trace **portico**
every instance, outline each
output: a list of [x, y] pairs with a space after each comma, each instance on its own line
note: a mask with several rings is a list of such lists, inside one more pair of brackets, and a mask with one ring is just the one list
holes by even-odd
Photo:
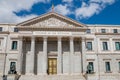
[[[55, 59], [58, 61], [54, 64], [56, 65], [56, 69], [57, 75], [68, 74], [74, 74], [76, 73], [74, 69], [75, 69], [74, 64], [75, 66], [74, 59], [75, 55], [79, 55], [78, 58], [79, 56], [79, 60], [80, 62], [82, 58], [81, 57], [81, 52], [82, 46], [81, 48], [82, 38], [80, 37], [71, 37], [59, 36], [53, 37], [45, 36], [41, 37], [31, 36], [32, 37], [28, 36], [30, 37], [22, 37], [21, 47], [18, 48], [21, 48], [22, 46], [23, 55], [21, 59], [24, 59], [20, 61], [24, 61], [22, 62], [22, 66], [19, 67], [22, 67], [20, 71], [21, 74], [32, 75], [36, 74], [37, 75], [45, 75], [50, 74], [48, 70], [50, 70], [48, 64], [51, 64], [47, 61], [50, 59], [56, 58]], [[68, 62], [63, 62], [63, 60], [65, 60]], [[25, 67], [25, 71], [24, 73], [24, 69]], [[25, 60], [25, 64], [24, 62]], [[77, 46], [79, 47], [76, 47]], [[80, 64], [81, 66], [81, 63]]]

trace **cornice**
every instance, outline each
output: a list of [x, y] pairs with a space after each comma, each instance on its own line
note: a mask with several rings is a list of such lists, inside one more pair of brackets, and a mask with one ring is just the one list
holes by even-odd
[[7, 31], [4, 31], [0, 32], [0, 34], [7, 34], [11, 33]]
[[21, 26], [17, 27], [19, 30], [20, 31], [86, 31], [88, 29], [84, 27], [85, 28], [81, 27], [46, 27], [32, 26]]
[[120, 27], [120, 25], [116, 25], [112, 24], [114, 25], [106, 24], [85, 24], [89, 27], [114, 27], [112, 28], [116, 27]]
[[95, 35], [120, 35], [120, 33], [95, 33]]
[[5, 25], [12, 26], [16, 26], [16, 24], [11, 24], [13, 23], [9, 24], [11, 23], [0, 23], [0, 25]]
[[40, 21], [50, 17], [55, 17], [60, 19], [64, 21], [75, 25], [81, 27], [86, 27], [86, 25], [82, 23], [76, 21], [67, 17], [60, 14], [53, 12], [49, 12], [51, 13], [44, 14], [38, 17], [25, 21], [16, 25], [17, 26], [22, 26], [31, 25], [35, 23], [40, 22]]

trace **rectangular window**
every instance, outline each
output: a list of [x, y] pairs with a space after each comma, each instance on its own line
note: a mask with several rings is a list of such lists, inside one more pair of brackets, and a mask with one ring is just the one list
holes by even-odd
[[113, 33], [118, 33], [118, 30], [117, 29], [113, 29]]
[[87, 42], [87, 50], [92, 50], [92, 42]]
[[0, 27], [0, 31], [2, 31], [2, 27]]
[[107, 42], [103, 42], [103, 50], [108, 50], [108, 47]]
[[89, 67], [91, 68], [91, 72], [94, 72], [94, 66], [93, 62], [89, 62]]
[[105, 29], [101, 29], [101, 33], [106, 33], [106, 30]]
[[14, 32], [18, 32], [18, 28], [14, 28]]
[[105, 62], [106, 72], [110, 72], [111, 71], [110, 66], [110, 62]]
[[120, 62], [118, 62], [119, 68], [119, 72], [120, 70]]
[[92, 30], [88, 29], [87, 28], [86, 33], [90, 34], [88, 33], [91, 33], [91, 31]]
[[115, 42], [115, 46], [116, 50], [120, 50], [120, 42]]
[[12, 50], [16, 50], [17, 48], [17, 41], [13, 41], [12, 44]]
[[0, 41], [0, 47], [2, 44], [1, 39]]

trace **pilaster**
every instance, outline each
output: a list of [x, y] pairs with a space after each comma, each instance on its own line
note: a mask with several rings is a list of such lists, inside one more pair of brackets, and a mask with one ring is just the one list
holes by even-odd
[[17, 73], [20, 75], [22, 71], [22, 66], [23, 54], [22, 50], [24, 49], [22, 49], [23, 45], [22, 47], [23, 41], [23, 37], [19, 37], [19, 46], [18, 49], [19, 47], [18, 51], [19, 49], [18, 57], [17, 68], [17, 70], [18, 68]]
[[109, 41], [110, 43], [110, 49], [113, 54], [114, 49], [113, 51], [113, 41], [112, 36]]
[[35, 52], [34, 54], [35, 50], [35, 37], [32, 36], [31, 39], [31, 51], [26, 54], [26, 75], [34, 75], [34, 58]]
[[82, 70], [83, 74], [85, 74], [87, 69], [86, 60], [86, 47], [85, 43], [86, 45], [85, 37], [82, 37]]

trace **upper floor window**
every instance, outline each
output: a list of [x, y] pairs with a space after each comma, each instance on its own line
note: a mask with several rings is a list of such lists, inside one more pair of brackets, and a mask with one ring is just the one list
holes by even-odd
[[94, 66], [93, 62], [89, 62], [87, 68], [88, 73], [90, 73], [94, 72]]
[[103, 42], [103, 50], [108, 50], [108, 47], [107, 42]]
[[120, 50], [120, 42], [115, 42], [115, 46], [116, 50]]
[[4, 28], [0, 27], [0, 31], [2, 31], [2, 29]]
[[91, 31], [92, 30], [88, 29], [87, 28], [86, 33], [91, 33]]
[[106, 29], [101, 29], [101, 33], [106, 33]]
[[111, 70], [110, 66], [110, 62], [105, 62], [106, 72], [110, 72]]
[[14, 32], [18, 32], [18, 28], [14, 28]]
[[87, 49], [88, 50], [92, 50], [92, 42], [87, 42], [87, 47], [86, 45]]
[[16, 50], [17, 48], [17, 41], [13, 41], [12, 44], [12, 50]]
[[118, 33], [118, 30], [117, 29], [113, 29], [113, 33]]

